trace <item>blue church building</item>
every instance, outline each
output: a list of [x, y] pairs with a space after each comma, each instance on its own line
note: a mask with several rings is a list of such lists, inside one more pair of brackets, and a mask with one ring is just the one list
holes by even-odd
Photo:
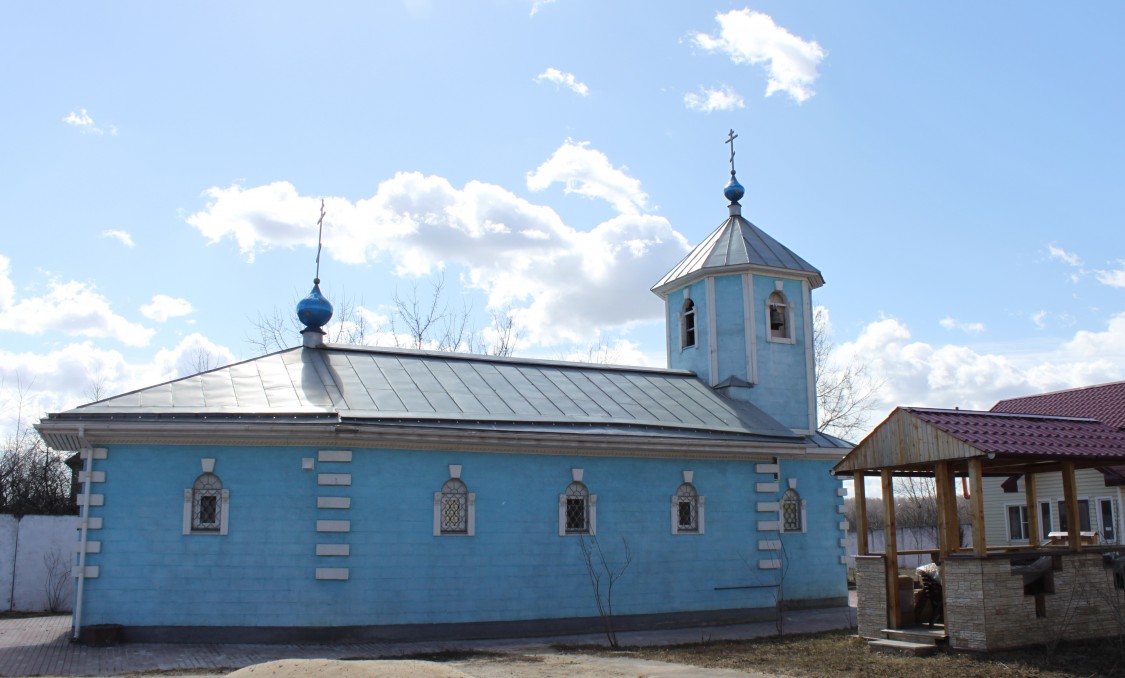
[[471, 637], [601, 630], [582, 547], [597, 544], [611, 568], [630, 562], [613, 589], [613, 611], [618, 629], [771, 619], [781, 597], [788, 608], [845, 604], [843, 490], [829, 470], [851, 446], [817, 431], [810, 294], [824, 282], [819, 271], [740, 215], [743, 192], [731, 171], [727, 219], [651, 289], [666, 302], [668, 369], [639, 368], [331, 344], [322, 341], [332, 308], [316, 286], [297, 308], [305, 328], [300, 346], [45, 416], [37, 428], [50, 447], [82, 453], [81, 531], [76, 562], [75, 636], [92, 625], [121, 624], [127, 640], [279, 641], [312, 638], [340, 640]]

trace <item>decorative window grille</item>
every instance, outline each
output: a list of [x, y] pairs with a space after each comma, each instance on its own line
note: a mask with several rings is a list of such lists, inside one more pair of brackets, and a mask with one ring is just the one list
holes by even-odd
[[781, 504], [782, 532], [804, 532], [804, 509], [803, 502], [795, 489], [791, 488], [786, 490], [783, 496]]
[[692, 483], [683, 483], [678, 488], [675, 498], [675, 503], [677, 514], [677, 532], [697, 532], [699, 528], [699, 509], [698, 494]]
[[222, 523], [223, 504], [222, 499], [222, 483], [218, 476], [212, 473], [204, 473], [195, 480], [192, 490], [192, 531], [219, 531]]
[[695, 346], [696, 342], [696, 315], [694, 302], [689, 298], [684, 301], [682, 309], [682, 324], [681, 347], [686, 348]]
[[784, 295], [780, 291], [775, 291], [768, 297], [768, 337], [775, 341], [792, 341], [793, 337], [790, 319], [790, 312], [789, 305]]
[[450, 479], [442, 486], [440, 494], [440, 533], [445, 534], [468, 534], [468, 516], [469, 496], [468, 489], [464, 482], [458, 479]]
[[565, 534], [590, 534], [590, 508], [589, 493], [583, 482], [575, 481], [567, 487], [564, 495], [565, 499]]

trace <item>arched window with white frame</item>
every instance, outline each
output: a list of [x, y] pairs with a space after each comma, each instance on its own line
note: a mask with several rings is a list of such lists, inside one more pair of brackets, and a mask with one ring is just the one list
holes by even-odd
[[184, 490], [183, 503], [183, 534], [205, 534], [224, 535], [228, 534], [229, 516], [229, 490], [225, 488], [219, 476], [214, 473], [215, 459], [202, 459], [203, 473], [196, 478], [191, 488]]
[[801, 533], [806, 531], [805, 503], [795, 488], [790, 486], [784, 493], [780, 504], [781, 522], [781, 532], [790, 533]]
[[470, 492], [467, 485], [461, 478], [461, 465], [450, 465], [450, 477], [434, 495], [433, 536], [475, 536], [475, 494]]
[[572, 469], [572, 481], [566, 488], [563, 494], [559, 495], [559, 536], [576, 535], [596, 535], [596, 510], [597, 496], [590, 493], [582, 479], [583, 469]]
[[681, 348], [684, 349], [692, 347], [696, 345], [696, 311], [694, 302], [689, 297], [684, 300], [681, 313]]
[[692, 471], [684, 471], [684, 482], [679, 486], [672, 498], [671, 510], [672, 534], [676, 535], [687, 534], [704, 534], [704, 499], [698, 492], [692, 482]]
[[782, 291], [778, 290], [770, 293], [767, 304], [767, 337], [769, 341], [788, 343], [792, 343], [796, 340], [793, 328], [792, 308]]

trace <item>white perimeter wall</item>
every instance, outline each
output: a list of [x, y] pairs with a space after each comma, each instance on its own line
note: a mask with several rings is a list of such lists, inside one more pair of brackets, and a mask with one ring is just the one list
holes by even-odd
[[71, 610], [73, 598], [74, 580], [71, 574], [76, 549], [78, 516], [25, 516], [21, 519], [8, 515], [0, 515], [0, 610], [9, 611], [34, 612], [47, 610], [47, 561], [51, 554], [57, 554], [62, 560], [65, 579], [60, 609]]

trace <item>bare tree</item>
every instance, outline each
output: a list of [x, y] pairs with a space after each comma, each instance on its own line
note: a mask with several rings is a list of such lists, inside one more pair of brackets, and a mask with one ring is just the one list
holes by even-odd
[[[252, 322], [251, 333], [246, 340], [260, 354], [272, 353], [294, 347], [300, 343], [300, 333], [303, 328], [293, 312], [286, 313], [275, 307], [267, 313], [259, 313], [256, 319]], [[333, 322], [328, 325], [327, 343], [365, 345], [370, 341], [371, 328], [366, 316], [361, 310], [362, 301], [357, 304], [352, 298], [344, 294], [339, 302], [333, 305]]]
[[615, 583], [622, 577], [632, 562], [632, 555], [627, 540], [622, 536], [623, 554], [622, 562], [618, 565], [610, 565], [596, 537], [581, 536], [578, 543], [592, 588], [599, 615], [603, 623], [604, 631], [611, 647], [615, 649], [619, 647], [613, 622], [613, 591]]
[[54, 548], [43, 555], [43, 561], [45, 576], [45, 593], [48, 610], [53, 613], [57, 613], [63, 610], [63, 605], [65, 601], [71, 574], [71, 563], [58, 547]]
[[75, 508], [71, 502], [71, 473], [63, 454], [48, 448], [32, 427], [25, 421], [24, 406], [28, 391], [22, 384], [17, 384], [16, 402], [12, 407], [15, 413], [14, 428], [0, 447], [0, 513], [19, 515], [37, 514], [60, 515], [75, 513]]
[[884, 382], [873, 379], [865, 365], [855, 360], [842, 363], [835, 357], [827, 309], [819, 306], [814, 310], [813, 329], [815, 383], [818, 411], [818, 429], [845, 439], [865, 430], [868, 416], [875, 404], [875, 397]]

